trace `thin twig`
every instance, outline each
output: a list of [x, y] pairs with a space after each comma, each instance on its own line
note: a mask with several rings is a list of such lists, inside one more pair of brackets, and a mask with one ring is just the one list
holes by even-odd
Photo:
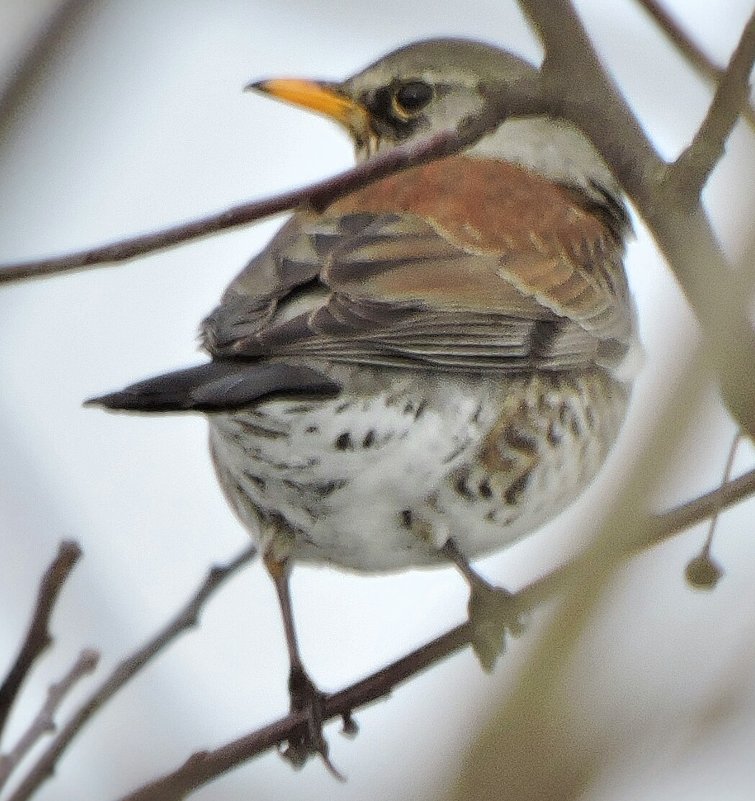
[[498, 120], [492, 114], [472, 121], [463, 131], [445, 131], [414, 145], [399, 147], [330, 178], [270, 198], [238, 205], [221, 212], [155, 232], [117, 241], [109, 244], [56, 257], [13, 264], [0, 265], [0, 284], [16, 282], [120, 262], [142, 255], [253, 222], [305, 205], [319, 212], [342, 196], [381, 178], [400, 171], [458, 151], [482, 136]]
[[[738, 431], [733, 437], [725, 465], [721, 482], [722, 486], [730, 482], [736, 454], [743, 439], [743, 435]], [[720, 509], [716, 508], [709, 521], [708, 531], [703, 548], [703, 553], [710, 558], [710, 553], [719, 518]]]
[[224, 211], [158, 231], [55, 257], [12, 264], [0, 265], [0, 285], [121, 262], [149, 253], [257, 221], [296, 208], [307, 207], [319, 212], [344, 195], [386, 176], [457, 152], [476, 141], [493, 128], [508, 114], [534, 114], [543, 112], [538, 81], [523, 79], [518, 85], [506, 84], [505, 93], [498, 92], [492, 84], [486, 88], [489, 92], [487, 113], [469, 119], [457, 130], [444, 130], [420, 142], [395, 148], [332, 177], [274, 197], [233, 206]]
[[[175, 770], [123, 797], [119, 801], [182, 801], [195, 790], [226, 772], [303, 732], [307, 723], [306, 712], [293, 712], [282, 718], [219, 748], [195, 753]], [[407, 655], [346, 688], [327, 696], [324, 703], [324, 720], [347, 716], [354, 710], [388, 695], [396, 686], [470, 644], [471, 627], [466, 623], [454, 628]], [[625, 549], [626, 557], [657, 544], [706, 518], [717, 509], [726, 507], [755, 494], [755, 469], [739, 478], [673, 510], [638, 521], [635, 538]], [[520, 612], [531, 611], [560, 592], [583, 568], [586, 555], [582, 554], [515, 593], [511, 598]]]
[[[713, 590], [725, 572], [711, 553], [713, 540], [720, 514], [721, 508], [716, 508], [709, 520], [708, 532], [701, 551], [688, 562], [685, 571], [686, 578], [691, 587], [698, 589]], [[726, 463], [721, 483], [725, 485], [730, 481], [736, 452], [743, 438], [741, 432], [737, 432], [732, 441]]]
[[167, 625], [135, 652], [120, 662], [103, 682], [83, 703], [40, 756], [29, 772], [7, 801], [27, 801], [43, 782], [50, 777], [59, 758], [87, 721], [116, 693], [179, 635], [197, 624], [200, 611], [207, 601], [222, 584], [255, 556], [257, 548], [249, 546], [230, 562], [225, 565], [212, 567], [203, 582], [182, 609]]
[[94, 267], [114, 264], [253, 222], [305, 205], [320, 208], [352, 190], [391, 173], [436, 157], [455, 143], [455, 134], [448, 133], [439, 135], [417, 147], [396, 149], [377, 158], [324, 180], [270, 198], [241, 204], [196, 220], [180, 224], [155, 232], [117, 241], [109, 244], [56, 257], [0, 266], [0, 284], [16, 282]]
[[[219, 748], [195, 753], [178, 769], [122, 797], [119, 801], [181, 801], [195, 790], [226, 772], [299, 734], [304, 734], [307, 724], [306, 712], [293, 712], [280, 719]], [[470, 626], [465, 623], [453, 629], [382, 669], [340, 691], [327, 696], [324, 702], [323, 721], [348, 716], [352, 710], [384, 697], [397, 685], [468, 645], [470, 641]]]
[[709, 175], [722, 156], [726, 142], [737, 119], [743, 103], [749, 95], [749, 78], [755, 58], [755, 11], [744, 29], [738, 44], [720, 81], [706, 116], [692, 142], [669, 169], [666, 179], [670, 184], [682, 189], [681, 197], [698, 197]]
[[78, 681], [95, 670], [99, 659], [99, 653], [90, 649], [85, 649], [79, 655], [75, 662], [61, 680], [51, 685], [48, 690], [47, 697], [41, 709], [16, 744], [8, 753], [0, 756], [0, 791], [6, 783], [9, 777], [36, 743], [47, 733], [53, 732], [56, 728], [54, 718], [56, 712], [62, 702]]
[[655, 516], [653, 523], [656, 531], [654, 541], [659, 542], [696, 524], [751, 496], [755, 493], [755, 470], [751, 470], [739, 477], [723, 484], [717, 488], [689, 502], [662, 514]]
[[[625, 544], [625, 555], [629, 557], [663, 542], [708, 518], [718, 510], [723, 510], [755, 495], [755, 469], [707, 493], [666, 512], [651, 516], [644, 521], [638, 520], [636, 527], [636, 539]], [[571, 580], [580, 570], [583, 557], [579, 556], [517, 592], [517, 604], [524, 611], [530, 611], [555, 595], [562, 586], [569, 586]]]
[[38, 657], [53, 642], [49, 630], [49, 620], [59, 594], [71, 571], [81, 555], [81, 550], [75, 542], [63, 541], [56, 556], [41, 580], [35, 609], [24, 642], [14, 663], [0, 688], [0, 736], [3, 731], [13, 704], [25, 679]]
[[[657, 0], [636, 0], [641, 7], [650, 15], [670, 41], [698, 73], [712, 83], [717, 85], [726, 71], [710, 59], [702, 50], [686, 33], [679, 24], [661, 5]], [[751, 127], [755, 128], [755, 109], [748, 100], [742, 105], [741, 113]]]

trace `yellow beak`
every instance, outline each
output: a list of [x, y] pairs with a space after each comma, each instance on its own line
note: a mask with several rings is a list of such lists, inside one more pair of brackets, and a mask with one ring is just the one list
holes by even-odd
[[372, 131], [369, 112], [364, 106], [327, 84], [303, 79], [271, 79], [250, 83], [245, 89], [258, 91], [278, 99], [322, 114], [344, 126], [359, 142], [367, 141]]

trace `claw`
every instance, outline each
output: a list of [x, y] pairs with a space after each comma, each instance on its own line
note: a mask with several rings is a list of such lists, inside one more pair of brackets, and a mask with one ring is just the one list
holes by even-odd
[[504, 651], [506, 634], [516, 637], [524, 631], [524, 625], [516, 606], [515, 596], [503, 588], [492, 586], [478, 577], [471, 587], [468, 609], [472, 646], [485, 672], [491, 672], [498, 657]]
[[264, 563], [274, 583], [279, 600], [290, 661], [289, 690], [292, 712], [307, 712], [307, 723], [305, 731], [289, 738], [287, 745], [280, 750], [281, 755], [296, 768], [302, 767], [310, 756], [317, 754], [334, 777], [340, 781], [345, 781], [344, 777], [331, 762], [328, 755], [328, 745], [323, 735], [324, 711], [325, 696], [310, 679], [303, 667], [294, 626], [288, 580], [291, 567], [287, 558], [279, 558], [270, 550], [264, 556]]
[[324, 709], [325, 694], [321, 692], [311, 680], [304, 670], [297, 668], [292, 668], [289, 680], [289, 689], [291, 701], [291, 710], [296, 712], [307, 711], [307, 726], [304, 733], [290, 737], [287, 746], [279, 753], [297, 769], [302, 767], [310, 756], [318, 754], [329, 771], [339, 781], [345, 782], [345, 778], [330, 761], [328, 744], [323, 735]]
[[492, 671], [498, 656], [503, 652], [506, 632], [513, 636], [519, 636], [524, 630], [524, 625], [517, 609], [515, 596], [503, 588], [492, 586], [473, 569], [453, 538], [449, 538], [440, 550], [441, 554], [452, 561], [464, 576], [470, 588], [470, 596], [468, 607], [471, 643], [481, 665], [486, 672]]
[[359, 731], [359, 727], [355, 720], [354, 720], [350, 711], [347, 712], [342, 715], [343, 725], [341, 733], [346, 737], [355, 738]]

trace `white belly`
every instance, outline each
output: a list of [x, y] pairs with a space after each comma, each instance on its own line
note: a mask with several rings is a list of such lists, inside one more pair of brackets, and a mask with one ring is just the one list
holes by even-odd
[[[273, 400], [239, 413], [210, 415], [212, 452], [223, 489], [244, 524], [265, 549], [273, 547], [278, 555], [334, 563], [346, 568], [365, 571], [393, 570], [438, 562], [437, 550], [451, 536], [467, 558], [500, 548], [538, 526], [569, 503], [600, 466], [622, 418], [626, 397], [586, 415], [587, 393], [576, 393], [569, 405], [570, 421], [553, 428], [561, 402], [555, 393], [548, 413], [541, 380], [526, 377], [510, 380], [447, 378], [431, 386], [409, 379], [404, 387], [367, 394], [344, 394], [335, 399], [307, 401]], [[537, 445], [537, 455], [524, 457], [514, 450], [501, 458], [501, 468], [480, 462], [481, 449], [494, 450], [492, 439], [502, 411], [508, 405], [516, 410], [518, 424]], [[523, 486], [514, 494], [512, 484], [518, 479]]]

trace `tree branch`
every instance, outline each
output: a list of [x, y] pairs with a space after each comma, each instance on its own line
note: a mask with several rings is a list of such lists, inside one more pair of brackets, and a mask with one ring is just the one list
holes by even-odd
[[62, 45], [81, 24], [84, 17], [90, 10], [85, 0], [61, 0], [45, 21], [41, 30], [16, 67], [0, 93], [0, 142], [6, 135], [8, 130], [16, 120], [19, 110], [32, 92], [50, 71], [50, 61], [61, 52]]
[[[348, 193], [386, 176], [458, 151], [482, 136], [500, 120], [501, 109], [495, 108], [491, 114], [469, 121], [468, 126], [461, 131], [445, 131], [417, 144], [397, 148], [325, 180], [267, 199], [240, 204], [221, 212], [155, 232], [117, 241], [109, 244], [56, 257], [13, 264], [0, 265], [0, 284], [16, 282], [120, 262], [142, 255], [263, 219], [299, 207], [307, 206], [321, 212], [331, 203]], [[522, 106], [533, 110], [539, 108], [536, 95], [522, 91], [520, 102]]]
[[719, 83], [708, 112], [693, 141], [668, 170], [666, 181], [675, 188], [676, 193], [683, 197], [698, 197], [711, 172], [723, 154], [726, 142], [738, 118], [743, 103], [749, 96], [749, 77], [755, 58], [755, 13], [753, 13], [743, 31], [741, 38]]
[[205, 579], [186, 604], [168, 624], [134, 653], [120, 662], [106, 679], [82, 704], [39, 758], [7, 801], [27, 801], [43, 782], [51, 776], [58, 760], [75, 736], [93, 715], [118, 691], [179, 635], [197, 624], [202, 607], [224, 582], [245, 565], [256, 555], [256, 547], [249, 546], [227, 565], [211, 567]]
[[[747, 365], [755, 363], [755, 334], [746, 320], [738, 320], [738, 353], [733, 356], [719, 341], [720, 322], [728, 318], [726, 301], [733, 296], [731, 272], [693, 187], [685, 192], [666, 180], [669, 166], [658, 156], [638, 122], [602, 68], [589, 39], [569, 0], [519, 0], [520, 6], [533, 23], [545, 45], [546, 56], [539, 81], [506, 88], [506, 105], [496, 87], [486, 87], [490, 110], [481, 118], [468, 120], [467, 127], [457, 133], [447, 132], [410, 148], [400, 148], [319, 183], [266, 200], [235, 206], [224, 212], [158, 232], [59, 257], [0, 267], [0, 284], [80, 269], [106, 262], [120, 261], [305, 205], [320, 211], [337, 198], [383, 176], [455, 152], [475, 141], [508, 114], [547, 113], [567, 119], [581, 128], [603, 155], [644, 218], [707, 333], [721, 372], [745, 374]], [[738, 395], [725, 399], [743, 429], [755, 436], [755, 409]]]
[[[676, 21], [656, 0], [637, 0], [638, 4], [647, 12], [670, 41], [699, 74], [715, 85], [717, 85], [726, 71], [716, 64], [697, 46]], [[755, 109], [746, 98], [741, 108], [741, 113], [751, 127], [755, 128]]]
[[[721, 375], [725, 402], [742, 429], [755, 437], [755, 408], [751, 383], [745, 378], [752, 375], [751, 366], [755, 361], [755, 333], [746, 315], [732, 313], [732, 301], [738, 298], [735, 275], [722, 254], [708, 218], [693, 187], [683, 191], [665, 181], [669, 168], [656, 152], [631, 111], [603, 69], [585, 30], [569, 0], [518, 0], [520, 6], [535, 27], [545, 47], [546, 57], [542, 67], [544, 106], [580, 127], [607, 161], [647, 224], [706, 334], [708, 348]], [[726, 378], [733, 375], [741, 377], [738, 383]], [[733, 336], [721, 336], [724, 326]], [[738, 344], [735, 349], [728, 347], [732, 340]]]
[[16, 659], [0, 688], [0, 736], [3, 731], [13, 704], [25, 679], [38, 657], [53, 642], [49, 630], [49, 620], [60, 592], [71, 571], [82, 554], [76, 542], [65, 541], [60, 544], [58, 553], [42, 578], [38, 592], [37, 603], [24, 642]]
[[670, 537], [755, 494], [755, 469], [750, 471], [691, 501], [666, 512], [655, 516], [653, 520], [656, 542], [660, 542]]
[[0, 789], [1, 791], [11, 774], [19, 765], [23, 759], [44, 734], [55, 730], [54, 716], [61, 703], [79, 680], [95, 670], [100, 656], [96, 651], [85, 649], [79, 655], [76, 661], [62, 679], [49, 687], [47, 697], [39, 712], [13, 748], [6, 754], [0, 756]]
[[[182, 801], [195, 790], [243, 763], [304, 732], [307, 720], [304, 712], [292, 712], [276, 721], [216, 749], [196, 752], [177, 769], [123, 797], [118, 801]], [[386, 696], [398, 685], [470, 644], [471, 632], [469, 624], [465, 622], [398, 660], [342, 690], [326, 697], [324, 704], [324, 720], [340, 717], [348, 718], [353, 710]], [[755, 494], [755, 469], [734, 481], [665, 513], [648, 517], [638, 522], [634, 540], [626, 544], [625, 553], [626, 558], [663, 541], [706, 518], [716, 510], [725, 508]], [[561, 592], [584, 567], [587, 551], [515, 593], [512, 598], [519, 612], [529, 612]]]

